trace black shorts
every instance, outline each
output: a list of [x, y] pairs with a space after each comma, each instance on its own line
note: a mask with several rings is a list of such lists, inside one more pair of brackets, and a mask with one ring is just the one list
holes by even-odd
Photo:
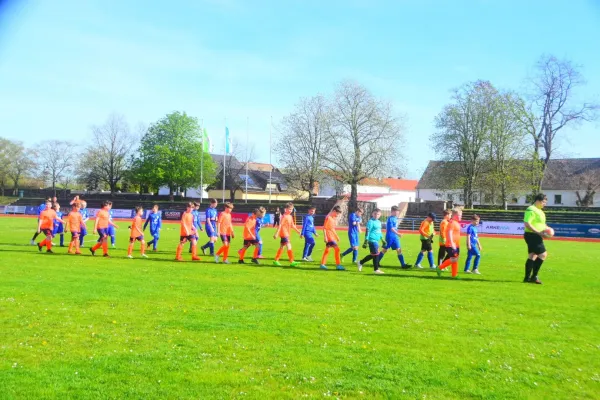
[[53, 229], [41, 229], [41, 233], [42, 233], [46, 236], [52, 236], [53, 232]]
[[528, 248], [528, 254], [532, 254], [532, 253], [537, 255], [545, 253], [546, 251], [543, 238], [539, 235], [535, 233], [529, 232], [524, 232], [524, 238]]
[[130, 237], [129, 241], [130, 243], [134, 243], [136, 241], [140, 241], [140, 242], [144, 240], [144, 236], [142, 234], [141, 236], [135, 237]]
[[330, 241], [326, 243], [326, 247], [329, 248], [334, 248], [338, 247], [338, 246], [337, 242], [333, 241]]
[[452, 247], [446, 247], [446, 253], [448, 258], [458, 258], [460, 253], [460, 248], [453, 249]]
[[187, 236], [180, 236], [180, 242], [183, 242], [195, 240], [195, 235], [191, 235]]
[[421, 239], [421, 251], [428, 251], [426, 252], [432, 251], [432, 243], [431, 239], [424, 239], [426, 240]]
[[243, 247], [248, 247], [257, 245], [259, 243], [258, 240], [246, 240], [245, 238], [243, 245], [245, 246]]

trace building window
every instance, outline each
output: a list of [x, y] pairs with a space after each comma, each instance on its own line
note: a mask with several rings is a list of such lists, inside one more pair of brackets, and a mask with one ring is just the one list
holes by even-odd
[[451, 193], [447, 195], [447, 200], [449, 201], [453, 201], [453, 193], [452, 195]]
[[460, 202], [464, 202], [464, 195], [462, 194], [459, 195], [459, 200]]
[[558, 194], [554, 195], [554, 204], [562, 204], [562, 195]]
[[478, 202], [479, 200], [478, 201], [479, 197], [479, 194], [477, 193], [473, 193], [472, 197], [472, 201], [474, 202]]
[[435, 193], [435, 195], [436, 199], [441, 200], [442, 198], [442, 194], [440, 193]]

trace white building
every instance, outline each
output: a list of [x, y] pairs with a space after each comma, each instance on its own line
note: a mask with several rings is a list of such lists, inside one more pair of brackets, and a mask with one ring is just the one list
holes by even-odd
[[[375, 202], [379, 208], [388, 209], [403, 202], [411, 202], [416, 200], [416, 192], [417, 180], [409, 180], [397, 178], [386, 178], [382, 179], [372, 178], [368, 178], [362, 180], [357, 187], [358, 201], [362, 201]], [[319, 196], [323, 197], [342, 196], [349, 195], [351, 191], [350, 185], [341, 183], [331, 178], [329, 178], [319, 183]]]
[[[548, 207], [578, 207], [578, 195], [583, 198], [588, 190], [600, 191], [600, 158], [579, 159], [558, 159], [549, 161], [542, 183], [542, 192], [548, 196]], [[427, 168], [417, 186], [416, 193], [417, 198], [424, 200], [449, 200], [460, 204], [464, 202], [463, 193], [461, 189], [452, 189], [449, 187], [459, 187], [455, 182], [449, 182], [447, 177], [457, 175], [443, 172], [445, 168], [453, 168], [451, 162], [437, 161], [430, 161]], [[488, 205], [493, 203], [486, 188], [480, 188], [475, 190], [473, 201], [473, 205]], [[508, 205], [525, 205], [530, 204], [527, 198], [527, 190], [523, 189], [523, 193], [512, 194]], [[594, 196], [592, 207], [600, 207], [600, 196]]]

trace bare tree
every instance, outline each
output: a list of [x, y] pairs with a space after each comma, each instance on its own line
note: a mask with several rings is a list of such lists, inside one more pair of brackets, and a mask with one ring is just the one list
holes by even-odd
[[74, 152], [76, 152], [76, 145], [72, 143], [64, 141], [46, 141], [38, 145], [38, 160], [51, 184], [54, 196], [56, 196], [56, 184], [71, 165], [74, 158]]
[[12, 150], [9, 155], [10, 161], [10, 165], [8, 166], [7, 173], [8, 177], [13, 181], [13, 196], [18, 194], [19, 183], [23, 176], [32, 171], [36, 165], [34, 158], [36, 158], [33, 150], [25, 148], [21, 142], [13, 142]]
[[364, 178], [381, 176], [395, 169], [402, 158], [400, 147], [403, 141], [400, 119], [394, 115], [391, 105], [387, 102], [376, 98], [364, 87], [353, 82], [345, 81], [338, 85], [331, 108], [331, 118], [327, 127], [331, 142], [329, 150], [323, 155], [328, 169], [343, 182], [351, 186], [350, 206], [353, 210], [357, 205], [357, 185]]
[[328, 129], [330, 115], [326, 99], [320, 95], [309, 98], [302, 98], [296, 106], [296, 110], [282, 120], [280, 131], [276, 146], [278, 161], [286, 173], [290, 187], [301, 192], [308, 192], [310, 202], [314, 194], [317, 183], [323, 179], [325, 167], [325, 154], [330, 147], [330, 137]]
[[[529, 119], [529, 132], [532, 137], [536, 158], [541, 160], [541, 173], [536, 183], [535, 191], [539, 192], [543, 178], [543, 174], [556, 148], [557, 134], [568, 125], [575, 125], [595, 118], [599, 105], [591, 103], [577, 103], [575, 97], [575, 89], [586, 83], [580, 72], [580, 67], [565, 59], [561, 60], [551, 55], [543, 55], [537, 63], [537, 75], [531, 80], [532, 92], [532, 102], [530, 108], [533, 118]], [[543, 156], [540, 154], [543, 149]]]
[[600, 164], [596, 163], [596, 166], [589, 165], [582, 173], [575, 177], [578, 187], [585, 188], [585, 190], [581, 195], [579, 191], [576, 191], [577, 200], [576, 204], [580, 207], [590, 207], [594, 205], [594, 196], [600, 189]]
[[251, 163], [254, 158], [254, 147], [251, 146], [247, 149], [241, 145], [239, 141], [234, 139], [231, 144], [231, 150], [230, 154], [223, 156], [219, 164], [215, 182], [210, 186], [218, 190], [223, 188], [223, 166], [225, 166], [225, 187], [229, 192], [229, 198], [233, 203], [236, 192], [245, 189], [246, 162]]
[[438, 131], [431, 138], [435, 151], [448, 161], [457, 161], [460, 166], [458, 170], [460, 183], [463, 189], [463, 194], [466, 207], [472, 207], [474, 191], [478, 184], [486, 163], [485, 149], [489, 139], [493, 116], [493, 101], [498, 91], [487, 81], [477, 81], [464, 85], [455, 91], [452, 104], [447, 105], [435, 120]]
[[127, 123], [123, 115], [111, 114], [108, 118], [104, 125], [92, 127], [92, 132], [91, 145], [86, 149], [85, 160], [80, 167], [80, 180], [89, 181], [97, 181], [105, 183], [113, 194], [116, 190], [117, 186], [125, 175], [130, 165], [132, 151], [138, 144], [136, 137], [130, 133], [129, 125]]

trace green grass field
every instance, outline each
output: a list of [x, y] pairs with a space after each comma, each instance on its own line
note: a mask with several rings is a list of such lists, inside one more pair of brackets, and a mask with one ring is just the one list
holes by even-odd
[[[57, 248], [54, 255], [41, 254], [28, 244], [36, 222], [32, 219], [0, 217], [0, 399], [89, 398], [116, 399], [283, 398], [350, 398], [505, 399], [528, 398], [551, 399], [600, 399], [600, 288], [598, 267], [600, 248], [599, 244], [551, 241], [547, 245], [550, 255], [541, 272], [542, 285], [522, 284], [525, 247], [521, 240], [483, 238], [482, 276], [463, 276], [459, 281], [438, 277], [430, 271], [399, 271], [396, 258], [389, 255], [382, 261], [386, 275], [375, 276], [369, 264], [360, 274], [350, 265], [347, 272], [319, 271], [317, 262], [292, 269], [272, 267], [268, 258], [261, 267], [173, 261], [179, 226], [167, 224], [162, 235], [160, 252], [141, 260], [136, 246], [136, 259], [126, 259], [127, 223], [122, 222], [111, 260], [100, 257], [66, 255], [66, 249]], [[408, 262], [414, 262], [420, 244], [416, 235], [404, 235], [403, 244]], [[264, 229], [265, 255], [272, 258], [276, 247], [271, 228]], [[297, 236], [293, 240], [297, 256], [302, 243]], [[319, 257], [324, 245], [318, 243], [315, 255]], [[239, 248], [240, 239], [234, 240], [233, 249]]]

